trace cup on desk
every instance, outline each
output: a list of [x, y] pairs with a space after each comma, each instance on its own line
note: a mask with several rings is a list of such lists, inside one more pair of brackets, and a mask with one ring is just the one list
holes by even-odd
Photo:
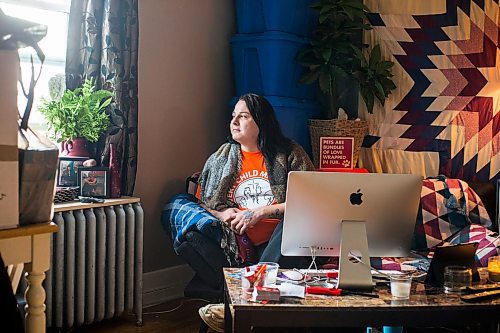
[[472, 282], [472, 271], [469, 267], [454, 265], [444, 267], [444, 285], [443, 285], [445, 293], [454, 293], [461, 292], [467, 288], [465, 287], [471, 286]]
[[392, 274], [390, 277], [390, 282], [391, 294], [393, 298], [398, 299], [408, 299], [410, 295], [412, 276], [411, 274]]
[[278, 263], [270, 262], [260, 262], [259, 261], [258, 266], [265, 264], [266, 264], [266, 275], [264, 281], [264, 286], [274, 285], [276, 284], [277, 276], [279, 268], [279, 264]]
[[493, 256], [488, 259], [487, 273], [488, 271], [488, 281], [496, 283], [500, 283], [500, 256]]

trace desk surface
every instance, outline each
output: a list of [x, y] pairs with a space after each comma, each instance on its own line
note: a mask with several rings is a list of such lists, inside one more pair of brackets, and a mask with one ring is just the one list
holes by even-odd
[[415, 326], [458, 325], [467, 323], [499, 321], [500, 315], [500, 298], [479, 303], [467, 303], [460, 300], [460, 296], [456, 294], [444, 294], [441, 288], [430, 288], [418, 283], [413, 283], [410, 299], [406, 300], [393, 300], [390, 294], [389, 287], [383, 286], [375, 289], [381, 298], [371, 298], [353, 295], [343, 296], [306, 295], [305, 299], [293, 298], [282, 298], [279, 303], [260, 304], [245, 300], [244, 294], [241, 289], [241, 269], [233, 268], [225, 268], [224, 273], [226, 285], [226, 305], [235, 321], [241, 321], [234, 326], [236, 333], [246, 325], [250, 325], [263, 327], [288, 326], [312, 327], [319, 326], [380, 326], [384, 325], [399, 326]]

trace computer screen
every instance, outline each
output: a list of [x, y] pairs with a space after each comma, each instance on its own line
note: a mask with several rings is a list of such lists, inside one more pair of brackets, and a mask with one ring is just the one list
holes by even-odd
[[283, 255], [294, 256], [310, 256], [312, 246], [316, 247], [316, 256], [338, 256], [340, 251], [341, 221], [365, 221], [369, 253], [371, 257], [400, 257], [409, 254], [422, 188], [422, 176], [403, 174], [317, 172], [306, 171], [289, 172], [281, 251]]
[[289, 173], [283, 229], [281, 251], [284, 256], [311, 256], [313, 263], [316, 256], [339, 256], [339, 275], [337, 287], [347, 289], [372, 289], [372, 282], [369, 257], [400, 257], [409, 254], [419, 205], [422, 187], [422, 176], [406, 174], [373, 174], [295, 171]]

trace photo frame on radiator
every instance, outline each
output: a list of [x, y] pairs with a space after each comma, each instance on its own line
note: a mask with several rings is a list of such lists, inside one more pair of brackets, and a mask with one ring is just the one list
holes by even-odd
[[74, 187], [78, 186], [78, 169], [82, 167], [84, 162], [89, 157], [71, 157], [63, 156], [59, 158], [58, 162], [57, 177], [57, 187]]
[[82, 167], [78, 169], [78, 178], [80, 189], [80, 195], [85, 197], [104, 198], [110, 198], [110, 172], [109, 168], [105, 167]]

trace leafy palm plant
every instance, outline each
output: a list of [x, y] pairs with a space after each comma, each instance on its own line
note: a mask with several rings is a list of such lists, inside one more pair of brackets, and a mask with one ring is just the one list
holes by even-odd
[[394, 66], [392, 62], [381, 59], [380, 46], [375, 46], [369, 55], [367, 61], [361, 49], [368, 46], [361, 42], [362, 31], [371, 29], [371, 25], [366, 23], [368, 10], [361, 0], [320, 0], [311, 7], [319, 11], [319, 17], [318, 24], [312, 35], [309, 46], [302, 50], [297, 57], [298, 62], [306, 68], [300, 82], [307, 84], [318, 82], [320, 90], [326, 95], [328, 103], [326, 118], [331, 119], [336, 117], [340, 106], [339, 102], [349, 89], [345, 81], [354, 80], [359, 86], [360, 92], [369, 112], [372, 113], [375, 97], [382, 103], [395, 86], [391, 78], [390, 68]]
[[106, 131], [109, 125], [109, 117], [104, 110], [112, 101], [112, 92], [105, 90], [96, 90], [91, 80], [86, 79], [82, 87], [74, 90], [65, 90], [60, 99], [54, 99], [50, 101], [44, 100], [39, 110], [45, 117], [56, 141], [58, 142], [67, 141], [71, 141], [78, 137], [82, 137], [91, 142], [96, 142], [102, 133]]
[[391, 78], [393, 76], [390, 71], [394, 64], [393, 62], [382, 59], [381, 55], [380, 46], [376, 45], [371, 51], [367, 60], [361, 51], [354, 49], [358, 62], [355, 62], [353, 70], [353, 74], [360, 86], [360, 93], [367, 107], [368, 113], [373, 113], [374, 101], [376, 97], [383, 106], [385, 104], [385, 100], [389, 95], [392, 90], [397, 88]]

